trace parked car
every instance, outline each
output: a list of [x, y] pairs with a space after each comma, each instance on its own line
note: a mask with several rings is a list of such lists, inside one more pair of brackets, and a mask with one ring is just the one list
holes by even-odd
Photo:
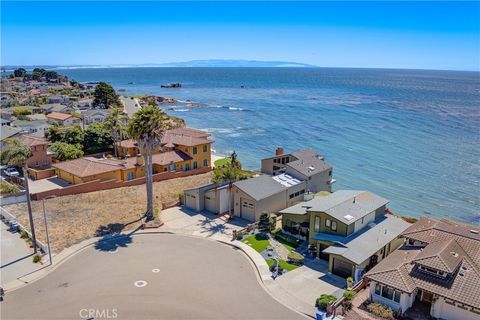
[[4, 170], [5, 175], [11, 177], [18, 177], [20, 174], [16, 169], [12, 167], [9, 167]]

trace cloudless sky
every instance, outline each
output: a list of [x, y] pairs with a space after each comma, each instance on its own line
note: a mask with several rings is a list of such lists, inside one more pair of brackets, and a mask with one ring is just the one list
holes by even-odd
[[476, 2], [223, 2], [139, 2], [113, 1], [101, 2], [85, 1], [81, 2], [67, 1], [41, 2], [1, 1], [1, 65], [99, 65], [161, 63], [205, 59], [234, 59], [292, 61], [327, 67], [371, 67], [469, 70], [480, 70], [480, 4]]

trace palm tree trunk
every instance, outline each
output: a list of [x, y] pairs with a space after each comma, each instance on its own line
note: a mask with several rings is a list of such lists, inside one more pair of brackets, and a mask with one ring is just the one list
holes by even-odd
[[27, 204], [30, 226], [32, 236], [32, 240], [34, 251], [34, 253], [37, 253], [37, 245], [35, 231], [32, 211], [30, 194], [29, 190], [28, 175], [28, 167], [26, 163], [25, 163], [23, 167], [22, 166], [24, 178], [24, 185], [26, 193]]
[[153, 179], [152, 174], [153, 176], [152, 159], [152, 151], [150, 147], [151, 146], [148, 146], [145, 151], [145, 157], [144, 162], [145, 160], [146, 180], [147, 203], [146, 221], [147, 220], [153, 220]]

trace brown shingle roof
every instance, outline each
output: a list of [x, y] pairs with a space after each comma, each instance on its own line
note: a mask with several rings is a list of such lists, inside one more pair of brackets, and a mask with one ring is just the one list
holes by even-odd
[[79, 177], [85, 177], [114, 171], [119, 170], [125, 168], [124, 162], [122, 161], [110, 159], [100, 159], [92, 157], [85, 157], [77, 159], [53, 164], [52, 166], [72, 174]]
[[166, 131], [164, 135], [161, 140], [162, 145], [167, 145], [169, 144], [187, 146], [194, 146], [211, 143], [214, 141], [209, 140], [207, 136], [199, 137], [196, 135], [191, 135], [182, 133], [178, 133], [170, 131]]
[[[412, 292], [416, 287], [425, 290], [470, 306], [480, 307], [480, 240], [475, 232], [476, 226], [467, 225], [443, 219], [439, 221], [427, 218], [422, 218], [408, 229], [401, 236], [410, 239], [420, 241], [426, 244], [425, 248], [404, 246], [391, 254], [382, 261], [364, 276], [368, 279], [379, 282], [406, 292]], [[421, 265], [447, 273], [445, 278], [432, 274], [420, 269]]]
[[180, 162], [193, 159], [190, 156], [183, 152], [179, 150], [176, 150], [172, 151], [155, 154], [152, 157], [152, 161], [154, 164], [163, 165], [167, 165], [173, 162], [173, 163]]
[[31, 147], [32, 146], [43, 145], [47, 145], [48, 143], [48, 142], [45, 138], [37, 137], [30, 135], [23, 135], [18, 138], [24, 145]]
[[72, 117], [72, 115], [58, 112], [52, 112], [47, 115], [47, 118], [55, 119], [56, 120], [64, 121]]

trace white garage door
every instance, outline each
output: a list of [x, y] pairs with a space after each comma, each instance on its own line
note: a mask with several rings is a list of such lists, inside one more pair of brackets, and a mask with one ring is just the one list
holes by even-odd
[[186, 207], [195, 211], [198, 211], [196, 198], [194, 195], [187, 193], [185, 193], [185, 205]]
[[231, 209], [229, 203], [231, 200], [230, 191], [226, 188], [222, 189], [220, 189], [220, 191], [218, 194], [220, 198], [220, 205], [219, 214], [222, 214], [229, 211]]
[[216, 208], [215, 193], [213, 192], [209, 192], [205, 194], [205, 209], [213, 213], [218, 213]]
[[255, 221], [255, 218], [254, 205], [251, 201], [241, 198], [241, 217], [244, 219], [251, 221]]

